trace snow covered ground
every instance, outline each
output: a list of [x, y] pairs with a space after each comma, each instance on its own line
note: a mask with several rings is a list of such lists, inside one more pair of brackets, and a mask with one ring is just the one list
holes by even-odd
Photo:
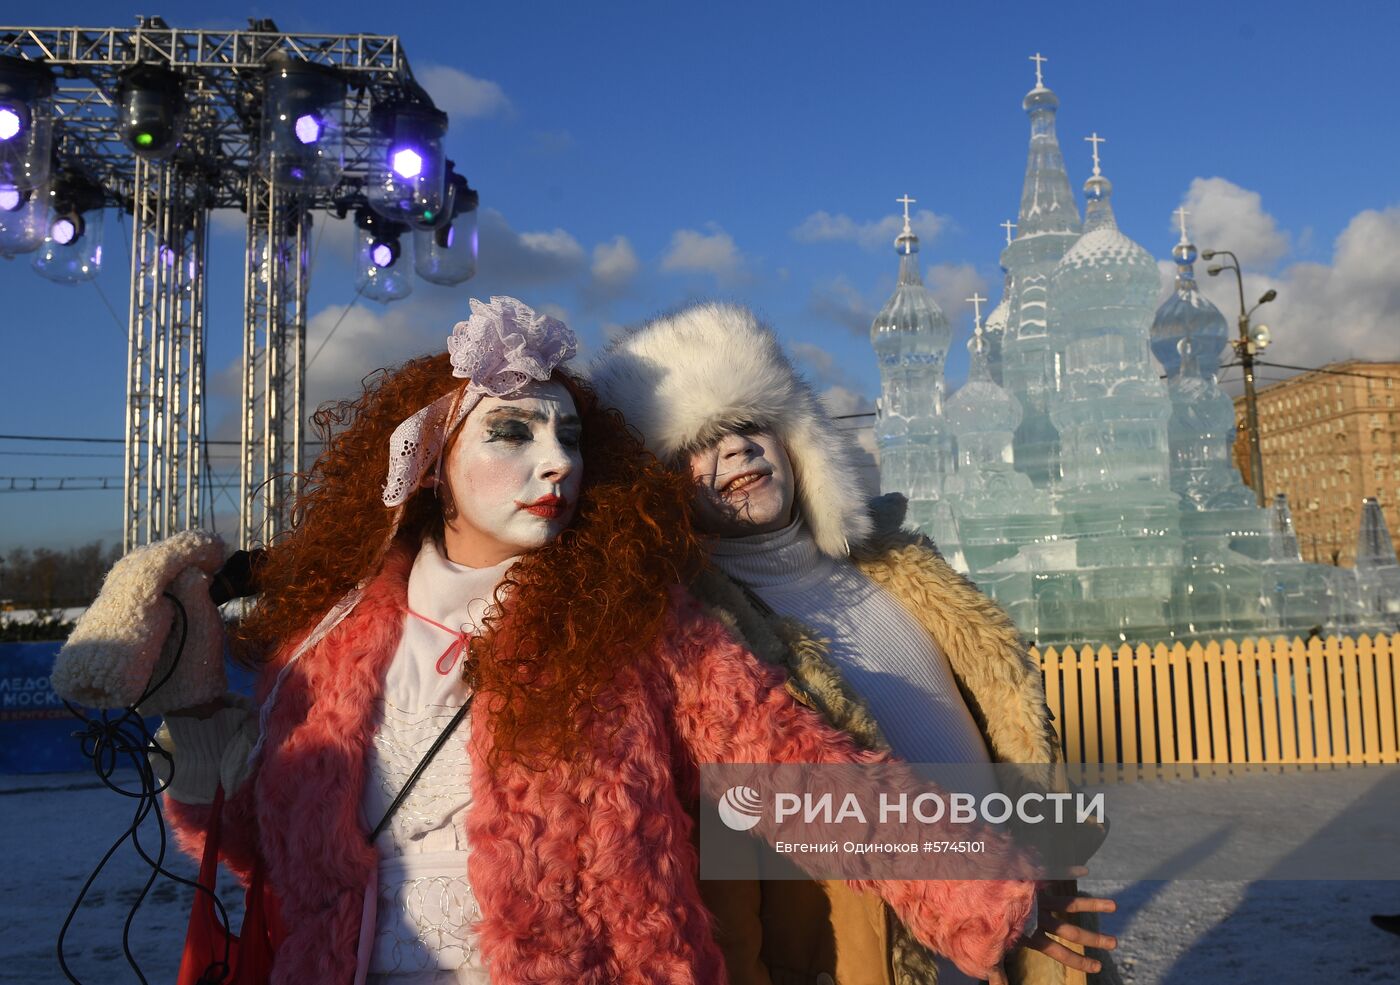
[[[1105, 929], [1120, 936], [1119, 968], [1127, 985], [1327, 983], [1400, 983], [1400, 939], [1372, 928], [1369, 914], [1400, 912], [1400, 881], [1370, 882], [1085, 881], [1084, 883], [1088, 891], [1117, 898], [1120, 911], [1104, 920]], [[129, 821], [131, 804], [80, 773], [0, 777], [0, 903], [0, 981], [38, 985], [65, 981], [54, 954], [58, 931], [84, 879]], [[65, 954], [79, 982], [107, 985], [140, 981], [125, 963], [121, 942], [121, 924], [144, 879], [144, 866], [125, 845], [95, 884], [69, 935]], [[174, 980], [191, 898], [190, 891], [158, 880], [133, 926], [133, 950], [149, 982], [167, 985]], [[172, 849], [170, 867], [192, 877], [194, 865]], [[237, 893], [227, 891], [225, 903], [237, 903]]]

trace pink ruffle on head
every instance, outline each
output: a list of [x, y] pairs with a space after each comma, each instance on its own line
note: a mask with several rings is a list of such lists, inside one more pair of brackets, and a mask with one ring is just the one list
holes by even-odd
[[494, 296], [488, 305], [472, 298], [470, 319], [457, 324], [447, 342], [455, 377], [470, 380], [462, 389], [448, 393], [401, 423], [390, 438], [388, 471], [382, 492], [385, 507], [400, 507], [419, 487], [430, 469], [435, 470], [446, 438], [485, 395], [505, 398], [533, 381], [547, 381], [555, 368], [577, 352], [576, 335], [561, 321], [538, 313], [515, 298]]
[[467, 388], [499, 397], [513, 392], [531, 380], [546, 380], [555, 367], [577, 353], [577, 343], [573, 332], [561, 321], [537, 312], [516, 299], [508, 297], [492, 297], [488, 305], [474, 298], [470, 300], [471, 314], [468, 320], [457, 324], [447, 343], [455, 377], [471, 379]]

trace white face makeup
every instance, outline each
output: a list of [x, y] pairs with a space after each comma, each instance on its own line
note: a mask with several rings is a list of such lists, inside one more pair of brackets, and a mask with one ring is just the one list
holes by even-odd
[[467, 416], [443, 464], [443, 476], [457, 512], [445, 525], [445, 547], [449, 560], [473, 567], [489, 567], [550, 542], [570, 523], [576, 509], [583, 464], [579, 445], [581, 428], [573, 398], [561, 384], [552, 381], [531, 384], [509, 398], [484, 397]]
[[696, 485], [695, 514], [697, 528], [702, 532], [722, 537], [736, 537], [779, 530], [791, 522], [795, 495], [795, 478], [783, 444], [772, 432], [749, 426], [743, 426], [727, 433], [711, 445], [691, 453], [689, 460], [690, 471]]

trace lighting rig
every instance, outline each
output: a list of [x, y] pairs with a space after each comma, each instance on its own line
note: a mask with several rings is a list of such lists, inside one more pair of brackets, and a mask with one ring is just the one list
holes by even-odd
[[160, 17], [142, 17], [135, 28], [0, 27], [0, 256], [32, 254], [35, 270], [53, 281], [71, 284], [94, 278], [101, 269], [103, 210], [119, 207], [132, 216], [123, 521], [125, 549], [200, 525], [203, 460], [207, 246], [210, 211], [234, 207], [246, 212], [240, 482], [240, 540], [245, 547], [271, 542], [285, 526], [304, 462], [308, 237], [316, 209], [342, 219], [353, 210], [361, 241], [356, 286], [368, 297], [385, 302], [410, 292], [410, 267], [431, 283], [458, 285], [476, 273], [476, 194], [442, 154], [448, 120], [416, 82], [396, 36], [288, 34], [263, 18], [242, 32], [172, 29]]

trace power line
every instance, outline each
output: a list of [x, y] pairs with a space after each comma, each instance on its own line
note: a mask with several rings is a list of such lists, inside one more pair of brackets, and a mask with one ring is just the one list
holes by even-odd
[[[32, 435], [0, 434], [0, 440], [68, 442], [116, 444], [125, 444], [124, 439], [74, 436]], [[241, 446], [241, 441], [226, 439], [222, 440], [208, 439], [204, 443], [214, 445]], [[308, 446], [319, 446], [325, 443], [318, 441], [304, 442]], [[261, 446], [262, 442], [254, 441], [251, 446], [257, 447]]]

